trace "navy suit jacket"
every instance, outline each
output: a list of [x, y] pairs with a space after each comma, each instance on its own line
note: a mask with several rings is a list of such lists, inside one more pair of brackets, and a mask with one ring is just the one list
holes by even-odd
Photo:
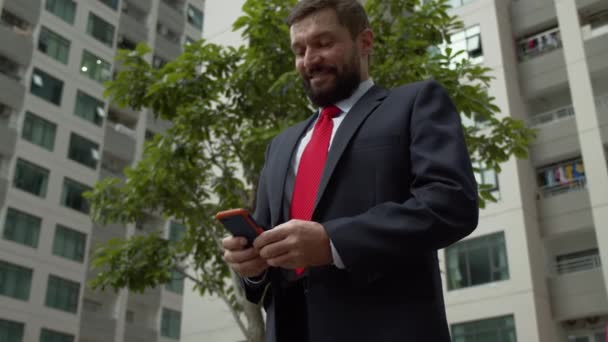
[[[374, 85], [353, 107], [337, 131], [331, 146], [318, 192], [312, 220], [323, 225], [346, 266], [343, 270], [331, 265], [308, 269], [304, 299], [307, 309], [309, 341], [320, 342], [420, 341], [450, 342], [445, 312], [437, 251], [459, 240], [473, 231], [478, 221], [477, 187], [464, 139], [459, 115], [444, 89], [436, 81], [423, 81], [388, 90]], [[314, 120], [314, 116], [285, 130], [269, 144], [257, 194], [257, 206], [254, 217], [264, 227], [273, 227], [289, 219], [289, 208], [284, 208], [285, 179], [299, 141]], [[263, 301], [267, 311], [267, 341], [282, 342], [298, 341], [302, 331], [287, 313], [298, 305], [286, 287], [285, 272], [271, 268], [264, 284], [258, 285], [246, 284], [246, 295], [250, 301], [258, 303], [263, 299], [265, 287], [270, 286]]]

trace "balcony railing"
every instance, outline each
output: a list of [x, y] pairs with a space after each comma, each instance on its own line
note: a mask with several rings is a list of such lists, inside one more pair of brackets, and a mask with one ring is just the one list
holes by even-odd
[[[575, 113], [574, 109], [572, 105], [561, 107], [550, 111], [539, 114], [534, 115], [529, 119], [529, 123], [530, 127], [536, 127], [559, 121], [565, 119], [572, 117]], [[595, 97], [595, 102], [597, 109], [608, 110], [608, 94]]]
[[544, 32], [521, 40], [517, 43], [518, 48], [519, 60], [524, 61], [533, 58], [554, 50], [562, 46], [561, 35], [558, 27]]
[[583, 176], [576, 179], [558, 184], [545, 186], [541, 187], [540, 190], [544, 198], [551, 197], [565, 193], [584, 190], [586, 187], [586, 178]]
[[127, 136], [133, 139], [136, 139], [136, 131], [122, 124], [108, 121], [108, 125], [110, 125], [113, 130], [117, 132]]
[[552, 270], [553, 274], [559, 275], [577, 272], [589, 270], [599, 268], [601, 267], [601, 262], [599, 254], [591, 255], [568, 259], [559, 261], [554, 264]]

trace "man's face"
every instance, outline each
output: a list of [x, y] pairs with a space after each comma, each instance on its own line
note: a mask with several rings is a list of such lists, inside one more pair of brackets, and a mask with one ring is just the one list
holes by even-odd
[[322, 107], [339, 101], [349, 97], [358, 86], [362, 79], [361, 68], [361, 53], [356, 41], [352, 37], [348, 29], [340, 24], [334, 9], [325, 9], [314, 13], [294, 23], [290, 28], [291, 44], [295, 57], [296, 68], [302, 77], [305, 90], [311, 101], [316, 105]]

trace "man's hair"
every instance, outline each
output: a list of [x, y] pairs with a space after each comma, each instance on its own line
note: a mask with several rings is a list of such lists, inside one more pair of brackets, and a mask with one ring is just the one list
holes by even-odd
[[295, 23], [304, 18], [316, 12], [329, 8], [335, 10], [339, 23], [348, 29], [353, 39], [361, 32], [369, 27], [369, 21], [364, 8], [358, 1], [354, 0], [300, 0], [291, 11], [286, 21], [290, 27]]

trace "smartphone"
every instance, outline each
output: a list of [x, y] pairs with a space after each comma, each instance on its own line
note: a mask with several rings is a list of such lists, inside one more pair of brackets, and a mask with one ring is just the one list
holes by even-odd
[[259, 226], [247, 210], [240, 208], [236, 209], [232, 209], [219, 212], [215, 216], [233, 236], [241, 237], [245, 237], [248, 242], [247, 246], [251, 246], [257, 236], [264, 232], [264, 229]]

